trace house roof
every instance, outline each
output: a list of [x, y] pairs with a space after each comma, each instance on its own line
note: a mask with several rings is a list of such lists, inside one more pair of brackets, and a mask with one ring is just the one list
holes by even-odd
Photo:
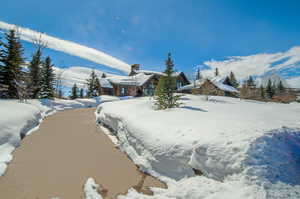
[[[210, 78], [210, 82], [212, 82], [215, 86], [221, 90], [231, 92], [237, 92], [239, 91], [235, 88], [231, 86], [227, 85], [222, 82], [224, 82], [224, 78], [219, 77], [215, 77], [211, 79]], [[201, 86], [205, 81], [203, 80], [197, 80], [191, 84], [184, 86], [178, 89], [178, 91], [190, 90], [194, 88], [200, 88]]]
[[138, 74], [131, 76], [119, 76], [107, 77], [108, 81], [113, 84], [123, 85], [130, 86], [130, 85], [135, 86], [141, 86], [145, 84], [149, 79], [153, 77], [153, 73], [152, 75], [147, 75], [143, 73], [138, 73]]
[[99, 79], [101, 87], [106, 88], [113, 88], [112, 84], [110, 83], [108, 79], [104, 78], [101, 78]]

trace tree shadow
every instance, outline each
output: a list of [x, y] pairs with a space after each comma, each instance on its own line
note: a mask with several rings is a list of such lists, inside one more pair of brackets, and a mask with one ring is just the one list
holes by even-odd
[[182, 108], [195, 111], [207, 112], [209, 112], [205, 110], [197, 107], [187, 106], [182, 106], [184, 107], [180, 107]]

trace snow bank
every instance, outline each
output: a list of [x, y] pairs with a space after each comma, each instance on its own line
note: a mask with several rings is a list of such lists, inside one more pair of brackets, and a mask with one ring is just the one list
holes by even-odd
[[22, 103], [17, 100], [0, 100], [0, 176], [4, 174], [8, 163], [11, 161], [12, 157], [11, 153], [14, 149], [20, 145], [21, 139], [32, 132], [38, 128], [38, 126], [44, 117], [56, 111], [64, 110], [69, 109], [89, 107], [95, 107], [100, 103], [108, 101], [119, 100], [119, 97], [109, 96], [102, 96], [92, 99], [88, 99], [66, 100], [61, 99], [49, 100], [29, 100], [26, 102]]
[[[120, 149], [126, 152], [135, 163], [143, 170], [163, 180], [168, 183], [168, 189], [154, 191], [154, 198], [252, 198], [300, 198], [300, 117], [300, 107], [298, 103], [287, 104], [267, 103], [224, 97], [213, 97], [208, 101], [204, 101], [201, 96], [186, 95], [183, 99], [184, 105], [180, 108], [169, 110], [155, 111], [152, 106], [153, 102], [146, 98], [140, 98], [127, 101], [121, 101], [102, 104], [97, 108], [97, 121], [110, 129], [113, 134], [118, 138]], [[120, 196], [120, 198], [142, 198], [142, 196], [131, 189], [127, 196]], [[196, 176], [194, 171], [203, 172], [203, 177]]]
[[98, 184], [96, 184], [95, 180], [93, 178], [89, 178], [84, 186], [85, 199], [103, 199], [103, 197], [99, 194], [98, 190], [100, 191], [102, 190], [99, 190], [100, 188]]

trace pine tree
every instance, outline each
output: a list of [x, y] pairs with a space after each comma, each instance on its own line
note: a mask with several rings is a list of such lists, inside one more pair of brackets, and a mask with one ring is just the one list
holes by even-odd
[[284, 92], [285, 91], [285, 87], [283, 85], [281, 80], [278, 84], [277, 89], [280, 94]]
[[159, 81], [158, 86], [156, 91], [155, 104], [158, 108], [159, 109], [164, 109], [178, 107], [180, 106], [179, 100], [181, 96], [182, 95], [175, 95], [176, 89], [176, 79], [173, 75], [174, 69], [173, 70], [174, 65], [172, 60], [171, 57], [171, 53], [169, 53], [166, 62], [166, 68], [165, 72], [166, 76], [162, 76]]
[[202, 78], [202, 76], [199, 68], [197, 69], [196, 80], [201, 80]]
[[230, 77], [229, 77], [231, 85], [236, 88], [240, 87], [239, 86], [239, 84], [235, 77], [234, 73], [231, 71], [230, 73]]
[[101, 88], [100, 81], [98, 77], [96, 77], [95, 82], [94, 88], [95, 92], [94, 92], [96, 96], [100, 96], [101, 94]]
[[78, 98], [78, 89], [76, 83], [75, 83], [72, 88], [71, 94], [70, 97], [71, 99], [75, 99]]
[[84, 91], [81, 87], [79, 97], [82, 98], [84, 98]]
[[260, 89], [260, 97], [263, 99], [265, 99], [265, 90], [263, 86], [261, 84]]
[[224, 81], [223, 84], [230, 85], [228, 86], [233, 86], [229, 77], [227, 76]]
[[29, 70], [30, 82], [29, 87], [31, 91], [31, 98], [35, 99], [39, 97], [41, 87], [40, 82], [41, 84], [41, 67], [43, 62], [42, 61], [42, 51], [41, 47], [37, 47], [37, 48], [33, 55], [32, 54], [32, 59], [29, 65]]
[[92, 97], [97, 96], [95, 92], [95, 88], [96, 80], [97, 77], [94, 71], [92, 71], [90, 75], [90, 77], [91, 78], [87, 79], [87, 85], [88, 89], [87, 93], [87, 97]]
[[10, 98], [18, 98], [20, 97], [18, 91], [20, 86], [24, 85], [24, 78], [22, 74], [21, 68], [21, 64], [25, 63], [24, 62], [23, 55], [23, 49], [20, 40], [15, 31], [16, 30], [11, 30], [6, 33], [5, 34], [6, 43], [3, 44], [4, 48], [1, 53], [1, 62], [3, 63], [2, 74], [3, 78], [1, 83], [8, 88], [7, 89], [7, 90], [4, 94], [5, 97]]
[[266, 91], [265, 89], [268, 98], [272, 98], [274, 96], [275, 92], [274, 93], [274, 88], [270, 79], [269, 79], [267, 84]]
[[249, 76], [249, 79], [247, 81], [247, 86], [250, 88], [255, 88], [256, 86], [256, 85], [252, 77], [253, 76]]
[[216, 77], [219, 76], [219, 69], [217, 67], [215, 70], [215, 75]]
[[41, 89], [39, 94], [40, 98], [53, 98], [54, 96], [54, 92], [55, 76], [52, 63], [50, 57], [47, 57], [42, 65], [41, 72], [41, 76], [40, 87]]

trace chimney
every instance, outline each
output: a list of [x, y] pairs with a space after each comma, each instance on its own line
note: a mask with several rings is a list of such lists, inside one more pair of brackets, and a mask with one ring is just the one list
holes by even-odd
[[134, 64], [132, 65], [131, 66], [131, 70], [130, 75], [135, 75], [136, 73], [136, 71], [140, 70], [140, 64]]

